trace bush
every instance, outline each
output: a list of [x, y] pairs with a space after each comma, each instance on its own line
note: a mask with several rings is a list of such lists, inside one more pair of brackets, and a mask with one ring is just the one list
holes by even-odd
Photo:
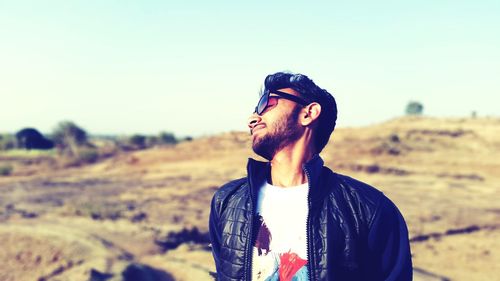
[[47, 139], [37, 130], [33, 128], [24, 128], [16, 133], [17, 147], [22, 148], [27, 150], [36, 149], [51, 149], [55, 146], [51, 140]]
[[209, 235], [208, 232], [203, 232], [199, 231], [197, 227], [190, 228], [192, 229], [184, 228], [179, 232], [172, 231], [167, 234], [167, 236], [160, 239], [156, 239], [155, 242], [158, 246], [160, 246], [163, 252], [170, 250], [175, 249], [180, 245], [184, 243], [206, 244], [210, 243]]
[[135, 134], [128, 136], [121, 137], [115, 140], [115, 144], [114, 145], [117, 149], [126, 151], [142, 149], [150, 148], [156, 146], [165, 144], [169, 144], [169, 145], [178, 143], [178, 141], [175, 137], [173, 133], [161, 132], [157, 135], [153, 135]]
[[13, 167], [10, 165], [6, 164], [2, 164], [1, 166], [0, 164], [0, 176], [7, 176], [11, 174], [13, 170]]
[[89, 217], [95, 220], [117, 220], [123, 218], [124, 212], [128, 211], [123, 204], [106, 202], [105, 201], [94, 200], [90, 202], [84, 202], [76, 205], [75, 210], [75, 214], [79, 216]]
[[99, 157], [98, 151], [95, 149], [84, 149], [79, 151], [77, 157], [77, 161], [81, 163], [93, 163], [97, 161]]
[[83, 148], [78, 150], [76, 154], [72, 155], [64, 155], [60, 158], [60, 164], [64, 167], [75, 167], [87, 164], [91, 164], [96, 162], [98, 161], [100, 156], [96, 148]]
[[178, 142], [173, 133], [163, 132], [162, 131], [159, 135], [160, 140], [162, 144], [175, 144]]
[[406, 115], [421, 115], [423, 114], [423, 110], [424, 108], [422, 103], [415, 101], [411, 101], [407, 104], [406, 109]]
[[132, 135], [128, 140], [128, 143], [137, 149], [144, 149], [146, 146], [146, 136], [138, 134], [134, 134], [136, 135]]
[[14, 149], [16, 146], [16, 140], [14, 136], [9, 134], [2, 134], [4, 135], [0, 135], [0, 150], [7, 150]]
[[152, 147], [159, 144], [160, 142], [160, 140], [158, 136], [147, 136], [145, 142], [146, 147]]
[[143, 149], [152, 147], [157, 145], [166, 144], [176, 144], [178, 141], [172, 133], [164, 132], [160, 132], [157, 136], [153, 135], [149, 135], [135, 134], [119, 142], [119, 146], [123, 149]]
[[70, 121], [64, 121], [60, 122], [54, 131], [52, 137], [53, 140], [56, 145], [64, 150], [69, 150], [69, 153], [73, 155], [78, 155], [78, 148], [88, 144], [87, 137], [87, 133], [81, 128], [74, 123]]

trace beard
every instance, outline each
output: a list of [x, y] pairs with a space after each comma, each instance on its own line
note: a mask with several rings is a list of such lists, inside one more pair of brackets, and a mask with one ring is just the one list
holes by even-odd
[[289, 116], [284, 116], [276, 121], [273, 125], [274, 129], [261, 137], [253, 139], [252, 147], [254, 152], [259, 155], [268, 160], [272, 160], [277, 152], [298, 140], [302, 134], [302, 127], [297, 122], [299, 113], [301, 109], [300, 107], [296, 107]]

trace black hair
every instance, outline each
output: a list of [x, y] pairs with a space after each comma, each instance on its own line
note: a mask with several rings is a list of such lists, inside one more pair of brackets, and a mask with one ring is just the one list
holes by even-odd
[[300, 96], [309, 102], [316, 102], [321, 105], [321, 112], [318, 121], [318, 125], [314, 133], [314, 143], [317, 153], [321, 152], [328, 142], [331, 134], [334, 130], [337, 118], [337, 106], [334, 97], [327, 91], [321, 88], [305, 75], [297, 73], [283, 72], [279, 72], [269, 75], [265, 78], [264, 87], [270, 90], [276, 90], [286, 88], [291, 88], [300, 94]]

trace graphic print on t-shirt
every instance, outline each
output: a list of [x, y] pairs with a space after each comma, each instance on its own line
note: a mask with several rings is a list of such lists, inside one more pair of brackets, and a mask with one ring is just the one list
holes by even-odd
[[261, 215], [257, 215], [257, 220], [258, 220], [257, 224], [256, 224], [258, 228], [257, 231], [257, 238], [255, 244], [256, 249], [257, 248], [258, 252], [258, 256], [262, 256], [263, 249], [265, 251], [265, 255], [269, 254], [270, 244], [271, 239], [272, 241], [272, 236], [269, 230], [264, 222], [262, 217]]
[[254, 247], [256, 248], [257, 252], [256, 262], [254, 260], [254, 266], [257, 270], [253, 280], [278, 281], [299, 281], [308, 280], [307, 268], [306, 266], [308, 261], [300, 257], [297, 253], [291, 252], [291, 250], [281, 253], [275, 253], [270, 247], [272, 239], [272, 234], [268, 228], [262, 216], [257, 213], [256, 220], [257, 235]]

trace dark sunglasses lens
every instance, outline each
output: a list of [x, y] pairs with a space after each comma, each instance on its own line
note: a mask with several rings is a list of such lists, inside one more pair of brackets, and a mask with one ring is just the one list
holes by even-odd
[[260, 113], [261, 115], [266, 108], [268, 103], [268, 98], [269, 94], [268, 93], [264, 93], [261, 97], [256, 108], [256, 113], [260, 115]]

